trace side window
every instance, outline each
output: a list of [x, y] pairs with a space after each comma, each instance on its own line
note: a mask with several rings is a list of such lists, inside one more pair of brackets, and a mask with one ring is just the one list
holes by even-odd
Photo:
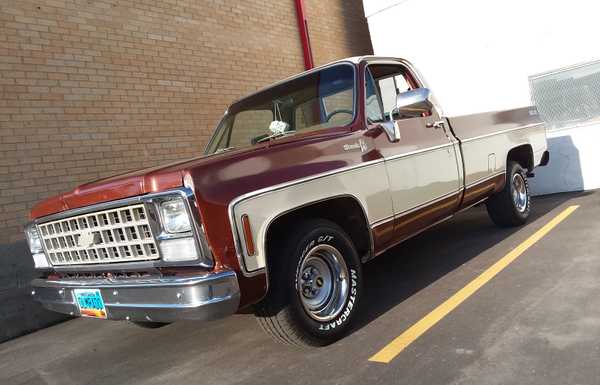
[[399, 74], [401, 75], [392, 76], [385, 78], [379, 80], [379, 87], [381, 90], [384, 111], [387, 115], [394, 108], [396, 101], [396, 96], [400, 93], [410, 90], [411, 88], [403, 74]]
[[[369, 97], [369, 92], [368, 88], [369, 76], [372, 76], [376, 88], [380, 96], [381, 102], [381, 107], [383, 111], [384, 119], [388, 119], [390, 113], [395, 106], [397, 95], [401, 93], [412, 89], [411, 83], [404, 67], [396, 65], [370, 65], [368, 69], [367, 84], [367, 102]], [[367, 107], [367, 115], [369, 112], [369, 107]]]
[[380, 122], [384, 120], [383, 110], [381, 102], [376, 88], [376, 84], [370, 70], [367, 67], [366, 78], [366, 104], [365, 106], [366, 116], [369, 123]]

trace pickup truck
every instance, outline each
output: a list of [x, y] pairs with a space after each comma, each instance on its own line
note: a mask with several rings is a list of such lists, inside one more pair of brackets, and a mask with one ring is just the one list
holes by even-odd
[[534, 176], [533, 169], [549, 162], [544, 126], [534, 107], [445, 118], [422, 76], [410, 62], [402, 59], [370, 56], [344, 59], [311, 70], [272, 85], [231, 104], [214, 132], [203, 156], [160, 167], [131, 172], [85, 184], [35, 205], [25, 232], [35, 265], [43, 277], [32, 281], [32, 297], [48, 309], [70, 315], [128, 321], [144, 327], [157, 327], [180, 320], [213, 320], [236, 313], [253, 312], [265, 332], [286, 344], [318, 346], [333, 342], [346, 334], [361, 306], [363, 291], [363, 264], [405, 240], [471, 206], [485, 203], [492, 221], [500, 226], [517, 226], [527, 222], [531, 207], [527, 178]]

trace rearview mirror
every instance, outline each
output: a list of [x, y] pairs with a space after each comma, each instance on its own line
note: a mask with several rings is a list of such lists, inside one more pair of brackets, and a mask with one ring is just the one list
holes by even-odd
[[416, 88], [418, 89], [411, 90], [398, 94], [396, 100], [396, 105], [391, 115], [399, 115], [405, 117], [418, 117], [423, 115], [423, 113], [428, 113], [433, 109], [433, 105], [430, 99], [431, 91], [427, 88]]

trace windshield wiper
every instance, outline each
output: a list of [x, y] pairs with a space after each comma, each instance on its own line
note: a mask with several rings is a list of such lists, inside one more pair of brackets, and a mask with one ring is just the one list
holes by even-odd
[[257, 137], [252, 140], [253, 144], [257, 144], [284, 136], [290, 135], [295, 133], [295, 130], [291, 130], [293, 131], [289, 131], [280, 133], [276, 133], [262, 137], [261, 136]]
[[224, 147], [226, 148], [221, 148], [215, 151], [214, 153], [217, 154], [229, 151], [235, 149], [235, 147]]

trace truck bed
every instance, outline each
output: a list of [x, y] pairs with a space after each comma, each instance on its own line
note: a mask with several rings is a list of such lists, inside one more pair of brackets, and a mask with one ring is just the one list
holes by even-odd
[[502, 173], [506, 170], [506, 160], [509, 151], [520, 146], [530, 146], [533, 154], [533, 167], [539, 165], [546, 147], [546, 139], [545, 128], [535, 108], [530, 107], [452, 117], [446, 118], [452, 133], [460, 148], [460, 155], [463, 161], [463, 173], [462, 177], [466, 188], [494, 175]]

